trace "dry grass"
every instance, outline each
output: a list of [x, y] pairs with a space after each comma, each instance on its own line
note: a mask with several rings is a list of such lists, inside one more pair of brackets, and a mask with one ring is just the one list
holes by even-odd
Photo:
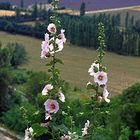
[[65, 14], [76, 15], [80, 15], [80, 12], [77, 10], [67, 9], [63, 9], [61, 10], [57, 10], [58, 13], [62, 14], [67, 13]]
[[[0, 16], [15, 16], [16, 14], [16, 12], [11, 10], [0, 10]], [[22, 12], [19, 14], [24, 15], [25, 15], [25, 12]]]
[[133, 8], [132, 10], [140, 12], [138, 11], [140, 11], [140, 7], [135, 7], [137, 8]]
[[[59, 57], [61, 57], [64, 61], [64, 65], [60, 66], [61, 70], [62, 70], [61, 74], [63, 78], [64, 79], [70, 83], [71, 85], [81, 87], [79, 88], [85, 89], [85, 84], [86, 86], [87, 81], [92, 80], [88, 74], [87, 71], [91, 64], [96, 58], [97, 55], [95, 50], [85, 49], [86, 48], [81, 48], [67, 44], [64, 49], [63, 52], [59, 53]], [[108, 87], [109, 90], [111, 95], [113, 96], [119, 93], [125, 88], [129, 85], [130, 85], [136, 82], [140, 82], [140, 58], [137, 57], [123, 56], [107, 52], [104, 62], [108, 69], [108, 74], [109, 78]], [[5, 44], [9, 42], [16, 42], [20, 43], [24, 45], [28, 54], [29, 60], [28, 64], [24, 65], [23, 67], [31, 70], [38, 71], [47, 71], [45, 65], [45, 61], [41, 60], [40, 57], [40, 48], [41, 40], [33, 38], [26, 36], [18, 35], [14, 35], [3, 32], [0, 32], [0, 41]], [[82, 95], [82, 98], [86, 98], [88, 96], [79, 92], [80, 93], [75, 93], [79, 95], [78, 96]]]

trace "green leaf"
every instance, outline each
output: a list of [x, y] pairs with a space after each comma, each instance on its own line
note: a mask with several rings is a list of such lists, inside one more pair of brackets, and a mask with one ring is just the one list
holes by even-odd
[[55, 58], [55, 63], [64, 64], [62, 60], [57, 58]]
[[65, 133], [69, 131], [67, 127], [63, 124], [59, 125], [55, 126], [57, 125], [53, 125], [53, 129], [56, 131], [60, 131], [61, 133]]
[[90, 83], [92, 84], [88, 84], [87, 87], [87, 89], [92, 89], [96, 90], [97, 89], [97, 85]]
[[107, 70], [107, 68], [103, 66], [102, 69], [102, 71], [106, 72]]
[[47, 133], [48, 132], [47, 128], [41, 127], [40, 124], [36, 123], [32, 125], [32, 127], [34, 131], [34, 135], [37, 137], [38, 137], [42, 135]]

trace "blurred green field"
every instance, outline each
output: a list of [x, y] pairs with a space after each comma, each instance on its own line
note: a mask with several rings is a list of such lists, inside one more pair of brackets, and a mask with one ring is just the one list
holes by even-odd
[[[87, 72], [91, 64], [96, 58], [97, 54], [95, 50], [85, 49], [87, 48], [82, 48], [68, 44], [66, 44], [64, 50], [58, 54], [63, 60], [64, 61], [64, 65], [59, 66], [61, 70], [61, 76], [74, 87], [78, 87], [85, 91], [85, 90], [85, 86], [88, 81], [92, 81], [92, 77], [91, 79]], [[125, 88], [129, 85], [130, 85], [136, 82], [140, 82], [140, 58], [138, 57], [123, 56], [108, 52], [107, 51], [104, 62], [108, 69], [108, 74], [109, 78], [108, 87], [111, 96], [113, 96], [119, 93]], [[40, 59], [40, 52], [41, 50], [40, 45], [42, 40], [41, 40], [27, 36], [18, 35], [14, 34], [10, 34], [5, 32], [0, 32], [0, 40], [3, 44], [7, 44], [9, 42], [16, 42], [20, 43], [24, 45], [26, 50], [27, 51], [29, 60], [27, 64], [22, 67], [35, 71], [46, 71], [47, 73], [47, 68], [45, 65], [45, 61]], [[86, 92], [83, 94], [79, 92], [78, 94], [84, 98], [86, 98], [87, 97]]]

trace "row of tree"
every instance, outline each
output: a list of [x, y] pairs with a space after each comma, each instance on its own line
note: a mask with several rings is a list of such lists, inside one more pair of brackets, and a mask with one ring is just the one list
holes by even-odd
[[[97, 26], [99, 22], [103, 23], [105, 27], [106, 39], [106, 45], [107, 43], [106, 49], [109, 51], [115, 52], [119, 54], [128, 55], [140, 56], [140, 23], [139, 21], [135, 21], [133, 16], [131, 16], [127, 13], [123, 24], [122, 25], [121, 19], [121, 15], [119, 14], [111, 16], [110, 14], [106, 15], [107, 14], [103, 14], [91, 16], [73, 16], [65, 14], [60, 14], [59, 17], [62, 23], [62, 25], [66, 31], [66, 36], [72, 45], [73, 44], [83, 47], [91, 48], [95, 48], [95, 50], [98, 46], [97, 42], [98, 34]], [[21, 19], [18, 21], [30, 20], [31, 18], [31, 20], [36, 18], [34, 11], [36, 11], [37, 10], [33, 10], [33, 14], [30, 16], [28, 15], [20, 17], [1, 18], [0, 23], [0, 30], [27, 35], [33, 36], [39, 38], [43, 38], [43, 35], [47, 28], [47, 24], [51, 21], [49, 21], [49, 17], [51, 13], [50, 11], [46, 12], [45, 10], [38, 11], [37, 17], [41, 18], [41, 19], [47, 21], [43, 23], [43, 24], [38, 21], [35, 23], [37, 23], [34, 27], [28, 25], [18, 24], [14, 21], [12, 20], [17, 19]]]
[[108, 51], [110, 51], [125, 55], [131, 55], [140, 56], [140, 31], [139, 33], [140, 22], [134, 22], [134, 16], [130, 17], [128, 13], [127, 13], [125, 18], [125, 22], [122, 26], [120, 14], [115, 15], [111, 16], [109, 15], [101, 14], [97, 17], [96, 15], [91, 17], [83, 16], [79, 17], [75, 16], [71, 16], [65, 15], [61, 17], [61, 21], [63, 25], [67, 32], [66, 33], [67, 37], [70, 41], [70, 43], [83, 47], [93, 48], [97, 48], [98, 44], [97, 43], [98, 33], [97, 26], [99, 22], [103, 22], [105, 26], [106, 40], [107, 47], [106, 45], [106, 47]]

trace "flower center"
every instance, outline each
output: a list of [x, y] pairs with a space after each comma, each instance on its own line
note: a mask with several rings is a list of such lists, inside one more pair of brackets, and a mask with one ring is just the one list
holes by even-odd
[[45, 52], [45, 56], [48, 57], [50, 57], [50, 53], [49, 52]]
[[103, 76], [101, 75], [99, 75], [98, 78], [98, 80], [102, 81], [103, 80]]
[[50, 30], [52, 31], [50, 32], [55, 32], [55, 28], [53, 27], [52, 26]]
[[53, 109], [57, 108], [55, 106], [55, 104], [51, 104], [51, 108]]

